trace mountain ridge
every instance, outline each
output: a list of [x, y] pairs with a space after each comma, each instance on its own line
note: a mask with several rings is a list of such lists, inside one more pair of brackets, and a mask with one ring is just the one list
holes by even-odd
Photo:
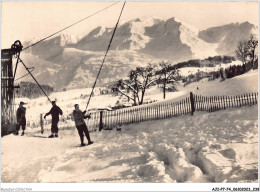
[[[174, 17], [167, 19], [163, 19], [156, 17], [144, 17], [130, 20], [120, 25], [116, 31], [108, 56], [105, 62], [105, 66], [109, 67], [104, 74], [100, 76], [99, 85], [103, 85], [123, 77], [127, 75], [130, 70], [137, 66], [144, 66], [150, 62], [154, 63], [163, 60], [169, 60], [175, 63], [189, 60], [190, 59], [203, 59], [210, 56], [221, 55], [233, 55], [236, 47], [239, 41], [247, 39], [252, 32], [259, 29], [249, 22], [227, 24], [222, 26], [212, 27], [201, 31], [189, 24], [183, 22]], [[32, 47], [25, 51], [30, 65], [36, 60], [39, 64], [38, 68], [43, 69], [46, 62], [56, 64], [52, 66], [47, 64], [48, 67], [46, 71], [38, 71], [37, 74], [44, 83], [53, 86], [57, 90], [65, 88], [73, 89], [78, 88], [90, 87], [93, 83], [102, 60], [114, 29], [100, 26], [95, 28], [87, 34], [81, 38], [72, 35], [62, 34], [40, 43]], [[29, 45], [31, 42], [25, 42], [24, 45]], [[38, 59], [31, 59], [34, 57]]]

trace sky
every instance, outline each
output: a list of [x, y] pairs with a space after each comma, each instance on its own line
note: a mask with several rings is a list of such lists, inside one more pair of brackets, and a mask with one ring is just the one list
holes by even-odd
[[[58, 1], [54, 2], [50, 1], [40, 2], [42, 1], [29, 2], [22, 1], [6, 2], [2, 2], [1, 29], [1, 48], [8, 48], [13, 44], [16, 39], [22, 42], [37, 39], [41, 39], [94, 13], [114, 3], [110, 1], [103, 2], [85, 1], [71, 2], [73, 1]], [[197, 2], [181, 2], [172, 1], [158, 2], [154, 1], [146, 2], [138, 2], [128, 1], [123, 11], [120, 23], [123, 23], [132, 19], [140, 17], [155, 16], [164, 19], [175, 17], [179, 20], [191, 25], [201, 30], [213, 27], [231, 23], [248, 21], [254, 24], [258, 24], [258, 2], [218, 2], [207, 1]], [[65, 31], [65, 33], [72, 34], [81, 37], [88, 34], [93, 29], [98, 26], [114, 27], [116, 23], [123, 4], [123, 2], [120, 2], [96, 15], [89, 18]]]

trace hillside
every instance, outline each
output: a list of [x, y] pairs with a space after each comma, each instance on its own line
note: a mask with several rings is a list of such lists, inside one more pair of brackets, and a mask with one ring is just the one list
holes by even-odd
[[[166, 98], [164, 101], [163, 96], [162, 89], [154, 86], [147, 90], [144, 98], [144, 102], [158, 101], [154, 103], [146, 104], [146, 106], [150, 105], [154, 105], [162, 102], [166, 102], [178, 100], [187, 97], [192, 92], [199, 95], [210, 96], [234, 95], [234, 96], [243, 94], [248, 93], [258, 92], [258, 70], [253, 70], [247, 73], [224, 81], [220, 81], [220, 79], [216, 79], [213, 81], [209, 81], [206, 79], [202, 79], [201, 81], [192, 83], [184, 87], [183, 87], [182, 83], [176, 84], [177, 92], [170, 92], [166, 93]], [[52, 100], [56, 100], [59, 107], [60, 106], [64, 113], [65, 118], [73, 111], [73, 107], [76, 103], [80, 105], [83, 110], [84, 110], [90, 94], [92, 88], [86, 88], [84, 89], [77, 89], [51, 93], [49, 97]], [[26, 105], [27, 109], [28, 125], [31, 125], [35, 123], [38, 124], [40, 115], [46, 113], [51, 109], [51, 105], [45, 96], [40, 98], [34, 99], [16, 98], [16, 104], [18, 104], [21, 100], [29, 104]], [[93, 109], [110, 107], [116, 106], [116, 103], [123, 103], [126, 99], [122, 97], [118, 96], [113, 96], [110, 94], [104, 95], [100, 95], [99, 87], [97, 87], [94, 92], [94, 97], [92, 97], [91, 101], [88, 108], [89, 110]], [[187, 67], [186, 70], [190, 70]]]
[[[258, 180], [258, 105], [222, 110], [212, 113], [195, 111], [194, 116], [186, 115], [155, 121], [148, 121], [137, 124], [125, 125], [121, 127], [121, 131], [111, 130], [104, 130], [90, 133], [92, 139], [95, 143], [90, 146], [79, 148], [79, 137], [73, 122], [61, 120], [59, 124], [59, 138], [47, 139], [50, 132], [50, 125], [45, 125], [45, 133], [41, 135], [39, 127], [34, 128], [33, 123], [39, 124], [39, 114], [48, 112], [51, 106], [45, 97], [36, 99], [16, 99], [17, 104], [21, 100], [27, 102], [27, 128], [24, 137], [11, 135], [4, 136], [1, 141], [2, 182], [48, 182], [52, 183], [61, 182], [86, 183], [106, 182], [151, 183], [149, 182], [164, 183], [252, 183], [257, 184]], [[162, 94], [157, 86], [150, 88], [147, 93], [146, 100], [158, 100], [158, 102], [147, 104], [152, 105], [171, 100], [177, 100], [191, 92], [203, 95], [236, 95], [258, 91], [258, 70], [252, 70], [247, 73], [224, 81], [217, 79], [210, 81], [202, 80], [184, 87], [180, 83], [176, 92], [167, 93], [167, 100], [162, 100]], [[84, 88], [52, 93], [50, 97], [53, 101], [55, 98], [66, 116], [72, 111], [75, 103], [80, 104], [80, 108], [84, 110], [91, 88]], [[119, 98], [111, 95], [99, 95], [99, 88], [97, 88], [90, 103], [89, 109], [106, 107], [115, 105]], [[184, 70], [191, 70], [189, 67]]]
[[[250, 34], [258, 30], [255, 26], [247, 22], [214, 27], [206, 30], [200, 31], [191, 25], [180, 21], [175, 17], [165, 20], [155, 17], [146, 17], [142, 18], [137, 18], [122, 24], [118, 27], [111, 45], [110, 50], [99, 79], [98, 86], [103, 86], [127, 75], [130, 70], [137, 66], [144, 66], [150, 63], [157, 63], [162, 60], [169, 60], [175, 63], [192, 59], [203, 59], [210, 56], [223, 55], [234, 55], [234, 51], [239, 41], [248, 38]], [[94, 29], [80, 39], [76, 36], [64, 34], [64, 33], [34, 46], [22, 53], [21, 57], [28, 66], [35, 66], [36, 70], [33, 73], [39, 78], [41, 83], [53, 86], [55, 90], [69, 89], [90, 87], [92, 86], [112, 34], [113, 29], [100, 26]], [[23, 42], [24, 46], [32, 44], [35, 40], [31, 42]], [[23, 80], [27, 81], [31, 79], [27, 77]]]

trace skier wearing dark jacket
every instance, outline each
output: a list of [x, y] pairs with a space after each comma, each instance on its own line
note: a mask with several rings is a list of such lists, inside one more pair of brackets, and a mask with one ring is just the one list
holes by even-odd
[[84, 120], [86, 118], [91, 118], [91, 116], [89, 115], [84, 116], [84, 115], [86, 112], [87, 111], [81, 112], [83, 111], [79, 110], [79, 106], [80, 105], [76, 104], [74, 105], [75, 109], [73, 112], [73, 115], [76, 127], [78, 131], [78, 133], [80, 137], [81, 142], [81, 146], [85, 146], [86, 144], [84, 142], [84, 132], [85, 134], [85, 135], [88, 140], [88, 145], [92, 144], [93, 143], [90, 138], [88, 129], [87, 128], [86, 124]]
[[26, 108], [22, 106], [26, 103], [22, 102], [20, 102], [19, 108], [18, 108], [16, 113], [17, 119], [16, 131], [16, 135], [20, 134], [19, 133], [20, 128], [22, 125], [22, 131], [23, 129], [21, 136], [25, 135], [24, 134], [26, 123]]
[[61, 108], [57, 106], [55, 101], [52, 101], [52, 106], [53, 106], [49, 112], [45, 114], [44, 119], [46, 119], [46, 116], [51, 115], [52, 115], [52, 121], [51, 130], [52, 134], [49, 137], [49, 138], [58, 137], [58, 129], [59, 115], [62, 115], [63, 113], [61, 109], [59, 109]]

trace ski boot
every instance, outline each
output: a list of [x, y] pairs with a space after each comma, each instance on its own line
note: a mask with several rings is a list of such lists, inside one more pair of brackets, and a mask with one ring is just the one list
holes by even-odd
[[88, 145], [90, 145], [94, 143], [93, 141], [88, 141]]
[[19, 131], [16, 131], [12, 134], [16, 135], [19, 135]]

